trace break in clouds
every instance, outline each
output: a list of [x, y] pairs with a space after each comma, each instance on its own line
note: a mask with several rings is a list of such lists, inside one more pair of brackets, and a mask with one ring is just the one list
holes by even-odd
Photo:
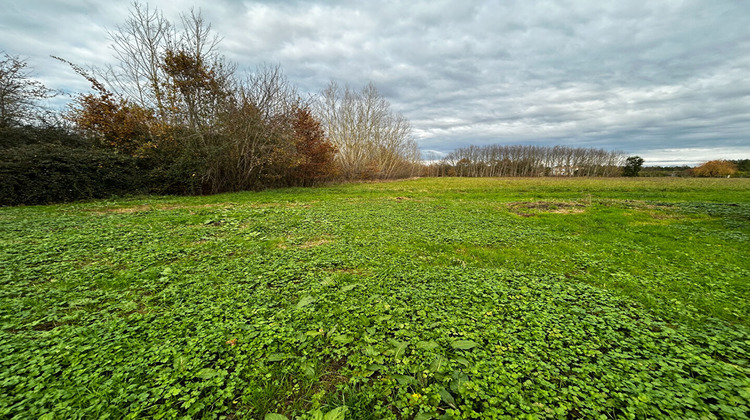
[[[750, 3], [731, 0], [707, 1], [568, 1], [342, 2], [183, 0], [150, 2], [172, 20], [192, 7], [198, 8], [223, 38], [222, 51], [242, 68], [251, 68], [263, 63], [280, 64], [291, 81], [308, 93], [320, 92], [331, 79], [358, 88], [372, 80], [395, 109], [410, 119], [415, 137], [423, 153], [440, 155], [468, 145], [504, 144], [555, 145], [615, 149], [643, 156], [648, 164], [692, 164], [715, 158], [737, 159], [750, 157], [750, 33], [747, 29]], [[40, 1], [8, 2], [0, 19], [0, 50], [27, 58], [38, 79], [50, 87], [73, 93], [87, 91], [88, 83], [49, 55], [59, 55], [82, 65], [102, 65], [112, 58], [106, 31], [125, 21], [129, 6], [126, 2]]]

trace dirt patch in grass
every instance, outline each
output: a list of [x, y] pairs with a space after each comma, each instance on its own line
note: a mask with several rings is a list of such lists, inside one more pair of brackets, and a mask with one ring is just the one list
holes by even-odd
[[115, 207], [91, 209], [84, 210], [100, 215], [111, 214], [131, 214], [140, 212], [157, 211], [165, 211], [181, 209], [192, 209], [211, 208], [225, 206], [225, 204], [214, 204], [192, 205], [178, 205], [170, 204], [160, 205], [143, 204], [127, 207]]
[[93, 210], [94, 213], [99, 214], [130, 214], [138, 212], [150, 211], [154, 209], [154, 207], [150, 205], [137, 205], [139, 206], [116, 208], [107, 208], [103, 209]]
[[65, 321], [61, 322], [53, 321], [48, 321], [35, 325], [31, 328], [35, 331], [49, 331], [58, 327], [65, 325], [69, 325], [71, 323]]
[[332, 241], [331, 239], [323, 238], [307, 241], [300, 245], [300, 248], [305, 249], [307, 249], [323, 245], [329, 243], [333, 242]]
[[406, 201], [414, 201], [414, 199], [409, 197], [400, 196], [392, 198], [392, 200], [399, 202]]
[[345, 357], [334, 361], [324, 369], [324, 372], [316, 385], [318, 389], [324, 389], [329, 392], [335, 390], [337, 384], [348, 382], [348, 377], [342, 374], [343, 369], [347, 363], [347, 358]]
[[368, 275], [368, 273], [360, 269], [352, 268], [332, 268], [328, 269], [324, 269], [323, 271], [330, 273], [339, 274], [348, 274], [352, 275], [363, 276]]
[[577, 202], [562, 202], [538, 201], [536, 202], [514, 202], [508, 203], [508, 206], [511, 211], [522, 217], [531, 217], [537, 214], [542, 213], [569, 214], [583, 213], [586, 209], [587, 205]]

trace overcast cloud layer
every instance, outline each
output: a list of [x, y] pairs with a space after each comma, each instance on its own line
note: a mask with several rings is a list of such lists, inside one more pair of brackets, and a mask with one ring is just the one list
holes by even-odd
[[[332, 79], [358, 88], [372, 80], [395, 108], [411, 121], [421, 150], [443, 153], [468, 144], [518, 144], [563, 145], [615, 149], [645, 157], [648, 164], [693, 164], [713, 158], [750, 159], [750, 2], [737, 0], [423, 1], [386, 2], [360, 1], [290, 1], [172, 0], [148, 2], [176, 22], [179, 13], [198, 7], [223, 40], [222, 51], [241, 68], [250, 69], [261, 63], [280, 64], [291, 81], [307, 92], [319, 92]], [[87, 82], [48, 55], [59, 55], [81, 65], [102, 65], [111, 60], [107, 31], [124, 22], [128, 13], [127, 3], [80, 0], [6, 0], [0, 18], [0, 50], [27, 58], [39, 79], [50, 87], [72, 92], [87, 91]]]

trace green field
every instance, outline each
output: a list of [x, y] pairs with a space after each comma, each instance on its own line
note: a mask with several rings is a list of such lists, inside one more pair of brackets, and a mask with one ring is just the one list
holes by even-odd
[[750, 402], [750, 179], [542, 179], [425, 179], [197, 197], [145, 197], [49, 206], [0, 208], [0, 418], [38, 419], [111, 418], [343, 419], [556, 418], [749, 418]]

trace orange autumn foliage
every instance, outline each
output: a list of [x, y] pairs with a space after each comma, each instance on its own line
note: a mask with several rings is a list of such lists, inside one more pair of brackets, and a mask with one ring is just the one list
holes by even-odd
[[116, 102], [109, 93], [97, 95], [91, 94], [82, 95], [76, 100], [78, 107], [71, 110], [68, 115], [70, 120], [74, 122], [78, 128], [89, 134], [100, 138], [104, 144], [114, 148], [120, 152], [130, 155], [137, 155], [144, 152], [148, 148], [155, 147], [149, 126], [155, 124], [152, 112], [121, 100]]
[[70, 65], [77, 73], [87, 79], [96, 93], [82, 94], [78, 96], [66, 115], [67, 119], [74, 123], [77, 128], [85, 134], [99, 138], [104, 145], [112, 147], [122, 153], [134, 156], [149, 148], [155, 147], [153, 142], [154, 130], [158, 125], [152, 111], [128, 102], [126, 99], [118, 98], [93, 76], [81, 67], [59, 57], [53, 57]]
[[295, 145], [297, 156], [297, 162], [293, 169], [293, 178], [302, 185], [307, 186], [336, 177], [337, 169], [334, 160], [337, 149], [326, 137], [320, 121], [315, 118], [307, 107], [297, 108], [292, 122], [295, 138]]
[[692, 169], [693, 175], [701, 177], [724, 177], [733, 175], [737, 172], [737, 168], [735, 164], [729, 161], [723, 160], [713, 160], [704, 163], [697, 167]]

